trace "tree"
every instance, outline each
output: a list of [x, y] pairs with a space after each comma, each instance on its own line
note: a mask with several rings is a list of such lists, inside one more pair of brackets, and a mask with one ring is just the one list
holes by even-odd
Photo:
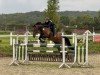
[[100, 19], [100, 11], [98, 11], [98, 16]]
[[68, 16], [62, 16], [60, 19], [62, 24], [66, 26], [68, 26], [70, 22], [70, 20]]
[[94, 17], [94, 26], [92, 26], [96, 28], [94, 29], [99, 29], [100, 31], [100, 12], [99, 10], [97, 17]]
[[77, 24], [79, 28], [91, 28], [93, 24], [93, 18], [89, 15], [84, 15], [80, 16], [77, 16], [76, 20], [76, 24]]
[[60, 22], [60, 17], [58, 13], [59, 7], [58, 2], [59, 4], [59, 0], [48, 0], [47, 4], [48, 2], [47, 9], [45, 11], [45, 16], [50, 18], [56, 26], [56, 27], [58, 31], [60, 27], [59, 28]]

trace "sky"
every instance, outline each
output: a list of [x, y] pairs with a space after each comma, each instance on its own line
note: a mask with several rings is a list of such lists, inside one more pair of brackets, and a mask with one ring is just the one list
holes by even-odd
[[[0, 0], [0, 14], [5, 13], [21, 13], [33, 11], [42, 11], [46, 9], [47, 7], [47, 0]], [[63, 11], [67, 11], [65, 10], [74, 11], [88, 11], [86, 10], [95, 11], [99, 11], [100, 9], [100, 0], [59, 0], [60, 4], [59, 2], [60, 9], [58, 10]]]

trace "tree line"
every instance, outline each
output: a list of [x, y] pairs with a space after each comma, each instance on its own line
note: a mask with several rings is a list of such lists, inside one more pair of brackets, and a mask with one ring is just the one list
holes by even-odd
[[[93, 26], [95, 29], [95, 30], [99, 30], [100, 28], [100, 12], [96, 11], [80, 11], [82, 12], [78, 11], [60, 11], [62, 12], [58, 12], [58, 13], [60, 16], [61, 17], [56, 19], [60, 19], [60, 23], [59, 21], [60, 25], [59, 27], [58, 25], [58, 28], [62, 28], [60, 27], [61, 26], [65, 26], [63, 27], [70, 28], [83, 28], [87, 29], [92, 30]], [[35, 11], [33, 12], [20, 13], [8, 14], [1, 14], [0, 17], [0, 30], [13, 30], [17, 28], [19, 28], [23, 26], [27, 27], [29, 27], [27, 28], [31, 30], [32, 26], [37, 22], [44, 22], [45, 15], [44, 17], [45, 12]]]

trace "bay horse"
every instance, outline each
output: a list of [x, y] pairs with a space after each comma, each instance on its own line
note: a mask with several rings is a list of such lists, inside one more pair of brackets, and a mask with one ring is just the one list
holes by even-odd
[[[37, 22], [33, 27], [33, 35], [35, 38], [36, 34], [40, 33], [38, 34], [42, 35], [49, 40], [53, 41], [55, 44], [61, 44], [62, 42], [62, 35], [61, 37], [62, 33], [60, 32], [56, 32], [54, 36], [53, 35], [52, 30], [51, 32], [50, 28], [44, 27], [44, 26], [41, 22]], [[66, 47], [67, 45], [69, 49], [74, 50], [73, 46], [72, 48], [71, 46], [72, 46], [69, 39], [66, 37], [65, 36], [65, 41]], [[58, 50], [60, 50], [59, 47]]]

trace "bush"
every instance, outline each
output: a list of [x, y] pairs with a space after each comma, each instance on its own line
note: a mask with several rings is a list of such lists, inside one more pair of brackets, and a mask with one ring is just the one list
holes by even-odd
[[3, 35], [10, 34], [10, 31], [0, 31], [0, 35]]
[[89, 53], [100, 53], [100, 43], [97, 43], [89, 42]]
[[10, 46], [6, 46], [0, 45], [0, 55], [3, 54], [1, 55], [8, 56], [12, 56], [12, 47]]

